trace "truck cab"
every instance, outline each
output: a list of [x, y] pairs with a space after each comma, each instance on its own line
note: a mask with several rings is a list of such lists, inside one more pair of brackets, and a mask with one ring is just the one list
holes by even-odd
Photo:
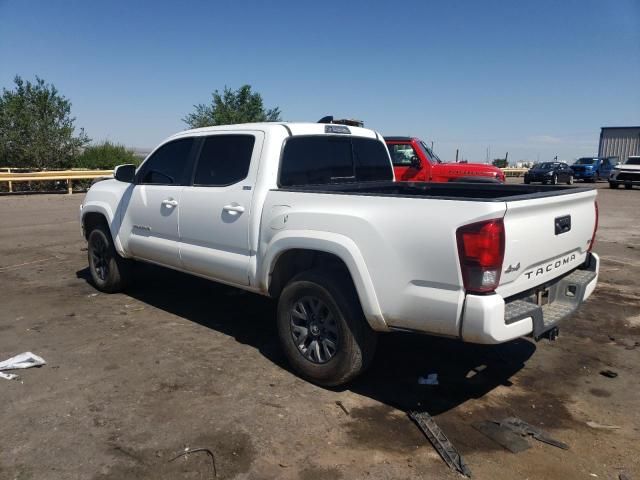
[[574, 173], [575, 180], [583, 180], [587, 182], [594, 182], [599, 180], [608, 178], [615, 163], [613, 157], [581, 157], [571, 167]]
[[467, 163], [445, 163], [419, 138], [409, 137], [392, 136], [384, 138], [392, 160], [396, 181], [419, 182], [483, 181], [504, 183], [505, 179], [504, 173], [497, 167], [490, 165]]

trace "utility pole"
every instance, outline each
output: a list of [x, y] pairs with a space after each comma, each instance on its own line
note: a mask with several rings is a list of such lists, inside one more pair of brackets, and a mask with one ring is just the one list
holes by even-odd
[[456, 157], [455, 162], [458, 163], [458, 161], [459, 149], [456, 149]]
[[508, 167], [508, 150], [505, 155], [505, 161]]

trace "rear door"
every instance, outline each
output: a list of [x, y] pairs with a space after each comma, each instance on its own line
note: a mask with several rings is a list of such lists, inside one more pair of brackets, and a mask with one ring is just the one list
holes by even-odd
[[538, 198], [508, 201], [504, 219], [505, 231], [505, 255], [498, 293], [505, 297], [542, 285], [574, 269], [584, 262], [592, 239], [596, 220], [596, 211], [595, 207], [596, 189], [580, 191], [575, 193], [549, 196]]
[[180, 235], [180, 256], [183, 267], [191, 272], [224, 282], [240, 285], [249, 285], [248, 274], [251, 252], [249, 246], [249, 225], [258, 165], [264, 138], [263, 132], [249, 131], [240, 133], [223, 132], [201, 138], [202, 145], [195, 165], [192, 183], [182, 191], [179, 225]]
[[193, 138], [184, 138], [171, 141], [161, 146], [145, 161], [136, 174], [136, 179], [132, 194], [123, 216], [124, 231], [128, 234], [125, 249], [135, 257], [168, 266], [180, 268], [178, 248], [179, 236], [178, 227], [181, 193], [187, 179], [195, 143]]

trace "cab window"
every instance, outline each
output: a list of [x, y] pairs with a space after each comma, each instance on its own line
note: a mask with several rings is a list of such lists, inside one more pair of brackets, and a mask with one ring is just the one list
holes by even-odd
[[173, 141], [163, 145], [159, 149], [154, 152], [150, 158], [146, 160], [137, 173], [136, 178], [136, 183], [141, 184], [172, 185], [181, 185], [185, 183], [187, 175], [189, 160], [194, 143], [194, 138], [185, 138]]
[[417, 154], [413, 147], [410, 143], [400, 143], [396, 144], [387, 144], [392, 162], [394, 166], [405, 167], [410, 167], [412, 164], [412, 158], [417, 156]]
[[225, 186], [234, 184], [246, 178], [248, 174], [255, 140], [254, 135], [216, 135], [205, 138], [196, 167], [193, 184], [201, 186]]
[[306, 185], [330, 184], [361, 181], [389, 181], [393, 179], [393, 173], [384, 144], [380, 141], [368, 138], [326, 135], [298, 136], [289, 138], [286, 142], [282, 154], [279, 179], [279, 185], [284, 187]]

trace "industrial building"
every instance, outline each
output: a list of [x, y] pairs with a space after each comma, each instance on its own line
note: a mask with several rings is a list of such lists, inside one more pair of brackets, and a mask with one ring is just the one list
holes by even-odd
[[600, 136], [598, 157], [617, 157], [619, 162], [625, 162], [629, 156], [636, 156], [640, 155], [640, 126], [631, 126], [627, 127], [602, 127]]

